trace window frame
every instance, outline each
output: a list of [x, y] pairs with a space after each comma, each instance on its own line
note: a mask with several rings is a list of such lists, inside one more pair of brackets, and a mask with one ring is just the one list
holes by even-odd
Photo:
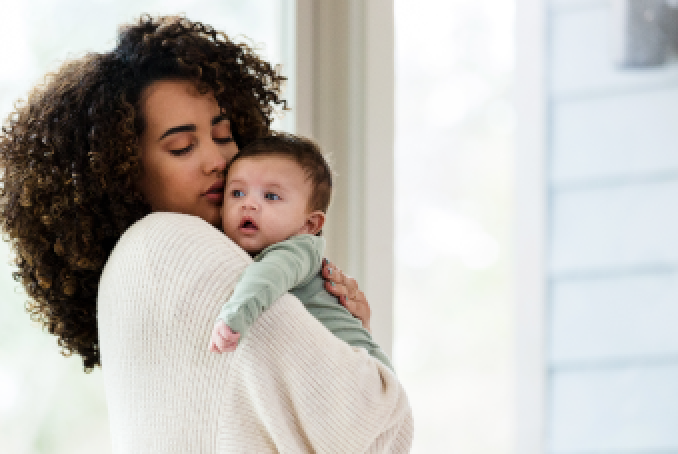
[[515, 429], [515, 453], [536, 454], [545, 452], [546, 384], [547, 373], [545, 353], [546, 339], [546, 222], [547, 217], [546, 152], [547, 147], [546, 118], [546, 4], [541, 0], [516, 1], [516, 34], [515, 101], [518, 123], [516, 132], [514, 238], [513, 282], [514, 288], [515, 372], [514, 401]]
[[371, 328], [374, 337], [388, 355], [392, 357], [393, 333], [394, 217], [394, 9], [393, 0], [350, 0], [339, 2], [315, 2], [311, 0], [296, 0], [294, 5], [296, 22], [295, 33], [294, 85], [296, 118], [294, 131], [314, 138], [333, 156], [333, 167], [337, 174], [332, 203], [324, 231], [327, 239], [327, 256], [348, 274], [356, 278], [367, 297], [372, 310]]

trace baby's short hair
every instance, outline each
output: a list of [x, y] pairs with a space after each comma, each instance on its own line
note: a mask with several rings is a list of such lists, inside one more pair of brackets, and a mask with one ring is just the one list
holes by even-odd
[[318, 144], [310, 139], [292, 134], [278, 133], [256, 139], [248, 144], [236, 154], [229, 166], [239, 159], [257, 156], [278, 156], [287, 157], [293, 160], [307, 173], [307, 177], [311, 180], [312, 190], [308, 205], [311, 211], [319, 210], [326, 213], [330, 203], [332, 188], [332, 172], [325, 156]]

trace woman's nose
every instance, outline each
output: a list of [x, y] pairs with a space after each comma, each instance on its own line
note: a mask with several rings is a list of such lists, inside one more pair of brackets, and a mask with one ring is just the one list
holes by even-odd
[[218, 146], [211, 141], [205, 146], [204, 153], [204, 159], [203, 163], [204, 171], [207, 174], [218, 173], [223, 174], [228, 163]]

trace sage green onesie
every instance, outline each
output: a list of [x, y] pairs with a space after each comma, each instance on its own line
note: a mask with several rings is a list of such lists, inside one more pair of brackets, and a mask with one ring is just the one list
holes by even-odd
[[369, 332], [363, 328], [361, 321], [353, 316], [336, 298], [324, 289], [324, 281], [320, 274], [325, 244], [323, 237], [306, 234], [300, 234], [266, 248], [254, 258], [254, 262], [245, 269], [230, 298], [222, 308], [218, 318], [222, 320], [235, 332], [240, 333], [243, 340], [249, 328], [263, 311], [267, 309], [277, 299], [288, 292], [296, 296], [313, 316], [337, 337], [352, 346], [365, 348], [367, 352], [393, 370], [390, 360], [372, 338]]

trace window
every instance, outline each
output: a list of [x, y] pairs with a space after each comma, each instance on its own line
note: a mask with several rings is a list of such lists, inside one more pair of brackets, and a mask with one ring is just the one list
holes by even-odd
[[500, 0], [463, 0], [452, 2], [395, 0], [396, 60], [395, 223], [395, 291], [394, 364], [411, 400], [416, 428], [413, 453], [471, 452], [476, 453], [506, 453], [511, 451], [511, 366], [512, 348], [510, 290], [510, 257], [511, 180], [514, 114], [511, 101], [513, 74], [513, 3]]

